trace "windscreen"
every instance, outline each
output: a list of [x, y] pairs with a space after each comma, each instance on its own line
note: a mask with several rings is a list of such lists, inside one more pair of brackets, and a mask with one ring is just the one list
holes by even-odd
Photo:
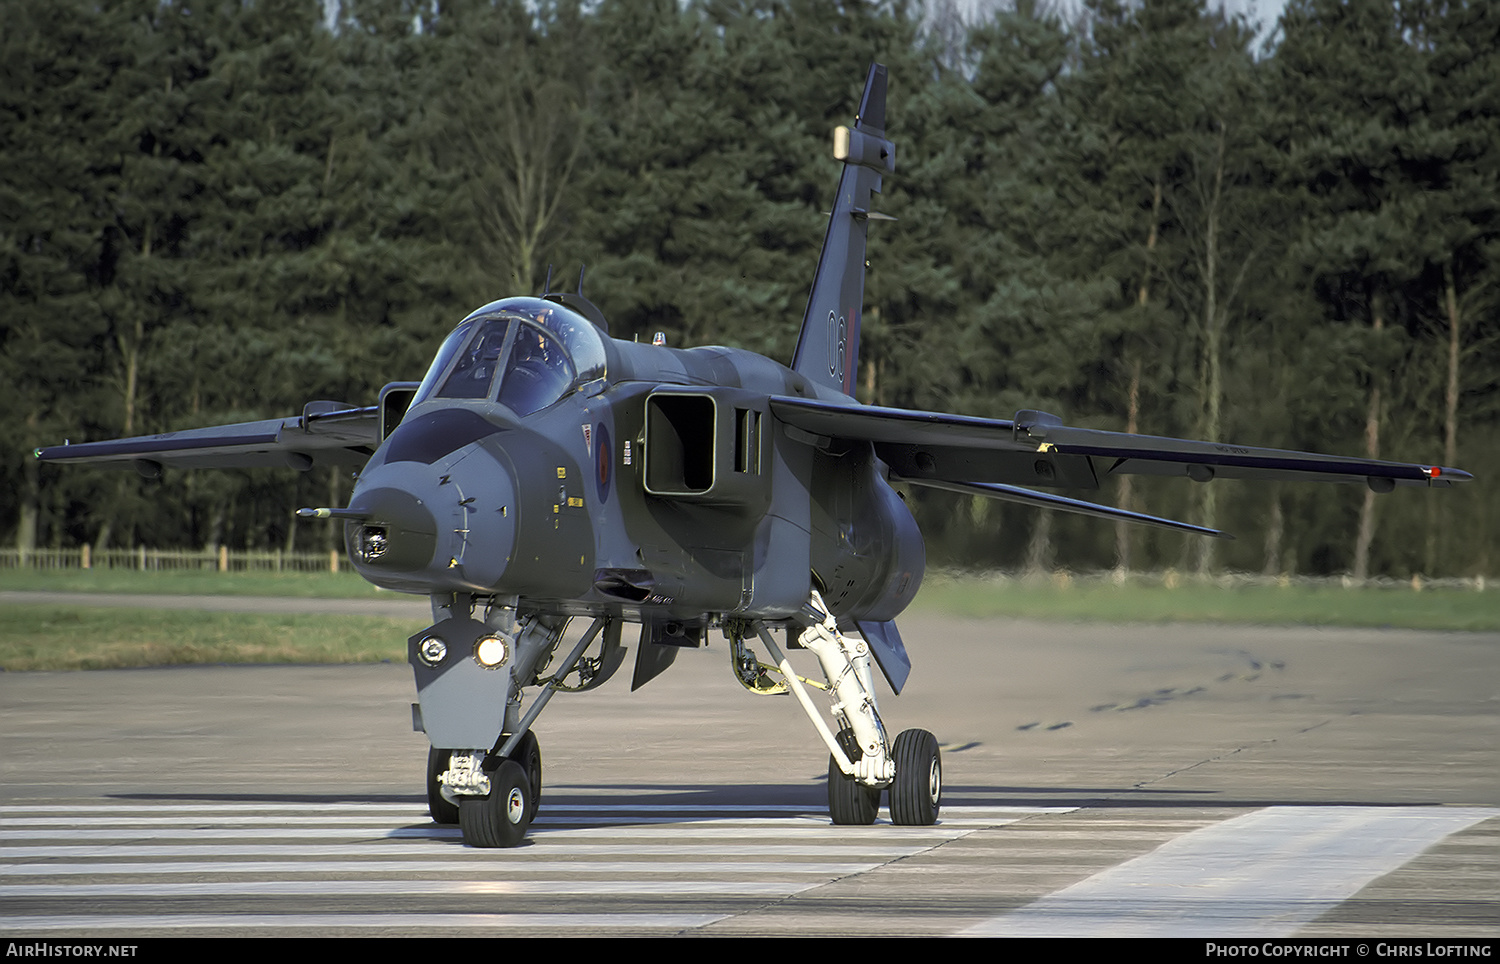
[[507, 317], [493, 317], [480, 320], [472, 337], [445, 380], [438, 396], [446, 398], [485, 398], [489, 396], [491, 383], [499, 368], [513, 322]]
[[563, 397], [577, 380], [574, 366], [557, 338], [545, 329], [524, 322], [519, 327], [499, 387], [498, 400], [519, 415], [526, 415], [546, 407]]
[[550, 406], [581, 385], [605, 377], [606, 355], [602, 338], [595, 326], [565, 306], [539, 299], [515, 298], [489, 304], [462, 322], [441, 346], [412, 403], [417, 405], [429, 398], [495, 400], [522, 417]]

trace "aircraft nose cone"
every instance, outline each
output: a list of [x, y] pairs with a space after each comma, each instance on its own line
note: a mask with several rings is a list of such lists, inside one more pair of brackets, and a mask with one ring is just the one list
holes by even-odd
[[366, 579], [386, 588], [412, 592], [483, 591], [497, 586], [510, 561], [515, 541], [515, 487], [511, 470], [480, 446], [469, 446], [431, 464], [414, 460], [386, 461], [365, 471], [350, 501], [350, 508], [366, 513], [366, 519], [346, 524], [346, 543], [353, 565]]
[[367, 512], [366, 520], [346, 522], [345, 535], [348, 552], [356, 566], [384, 572], [413, 572], [429, 568], [433, 561], [438, 542], [438, 529], [433, 514], [418, 496], [403, 488], [384, 486], [359, 490], [349, 507]]

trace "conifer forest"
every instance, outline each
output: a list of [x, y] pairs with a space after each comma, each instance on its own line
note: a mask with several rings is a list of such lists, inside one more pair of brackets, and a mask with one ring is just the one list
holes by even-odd
[[851, 122], [869, 62], [890, 68], [888, 134], [898, 148], [871, 237], [858, 391], [862, 402], [1003, 418], [1036, 407], [1082, 426], [1464, 467], [1477, 480], [1445, 491], [1156, 479], [1071, 495], [1230, 530], [1236, 541], [1212, 540], [926, 490], [910, 494], [934, 565], [1423, 576], [1500, 575], [1500, 4], [1479, 0], [1290, 0], [1276, 30], [1264, 32], [1202, 0], [838, 2], [811, 0], [0, 0], [0, 536], [13, 547], [227, 547], [326, 550], [338, 543], [330, 522], [294, 520], [297, 506], [345, 505], [350, 478], [330, 471], [168, 471], [165, 476], [39, 465], [34, 447], [297, 414], [313, 398], [371, 405], [385, 382], [420, 379], [441, 339], [464, 314], [493, 298], [582, 285], [620, 338], [664, 336], [675, 347], [726, 343], [790, 361], [839, 169], [830, 149], [832, 128]]

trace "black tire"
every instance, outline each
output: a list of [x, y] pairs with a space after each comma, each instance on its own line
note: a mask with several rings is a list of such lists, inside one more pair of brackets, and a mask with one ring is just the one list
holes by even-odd
[[459, 821], [465, 845], [481, 848], [505, 848], [518, 846], [525, 838], [533, 808], [529, 776], [519, 763], [506, 759], [490, 777], [491, 791], [486, 797], [462, 797], [459, 809]]
[[451, 750], [430, 747], [427, 764], [427, 799], [429, 812], [434, 823], [445, 825], [459, 824], [459, 807], [442, 796], [439, 781], [440, 776], [448, 769]]
[[531, 793], [529, 800], [530, 809], [527, 818], [528, 824], [533, 820], [539, 807], [542, 791], [542, 760], [538, 741], [533, 731], [528, 730], [522, 737], [515, 750], [509, 758], [522, 766], [528, 777]]
[[898, 735], [893, 746], [893, 756], [896, 772], [890, 791], [889, 804], [892, 822], [899, 825], [924, 826], [936, 823], [941, 804], [942, 776], [941, 754], [936, 739], [930, 732], [913, 728]]
[[[874, 823], [879, 809], [881, 792], [879, 788], [865, 786], [842, 772], [834, 756], [830, 753], [827, 782], [830, 818], [835, 825], [870, 825]], [[857, 744], [852, 731], [843, 728], [837, 736], [838, 743], [852, 762], [860, 759], [863, 755]]]

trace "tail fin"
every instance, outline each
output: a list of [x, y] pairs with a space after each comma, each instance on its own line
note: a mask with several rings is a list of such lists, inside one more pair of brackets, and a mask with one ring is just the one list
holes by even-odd
[[887, 219], [871, 212], [871, 194], [881, 191], [881, 174], [894, 172], [894, 145], [884, 137], [887, 79], [886, 67], [872, 63], [853, 129], [841, 127], [835, 131], [834, 154], [844, 165], [792, 364], [793, 369], [816, 383], [853, 396], [857, 367], [865, 272], [867, 222], [870, 218]]

